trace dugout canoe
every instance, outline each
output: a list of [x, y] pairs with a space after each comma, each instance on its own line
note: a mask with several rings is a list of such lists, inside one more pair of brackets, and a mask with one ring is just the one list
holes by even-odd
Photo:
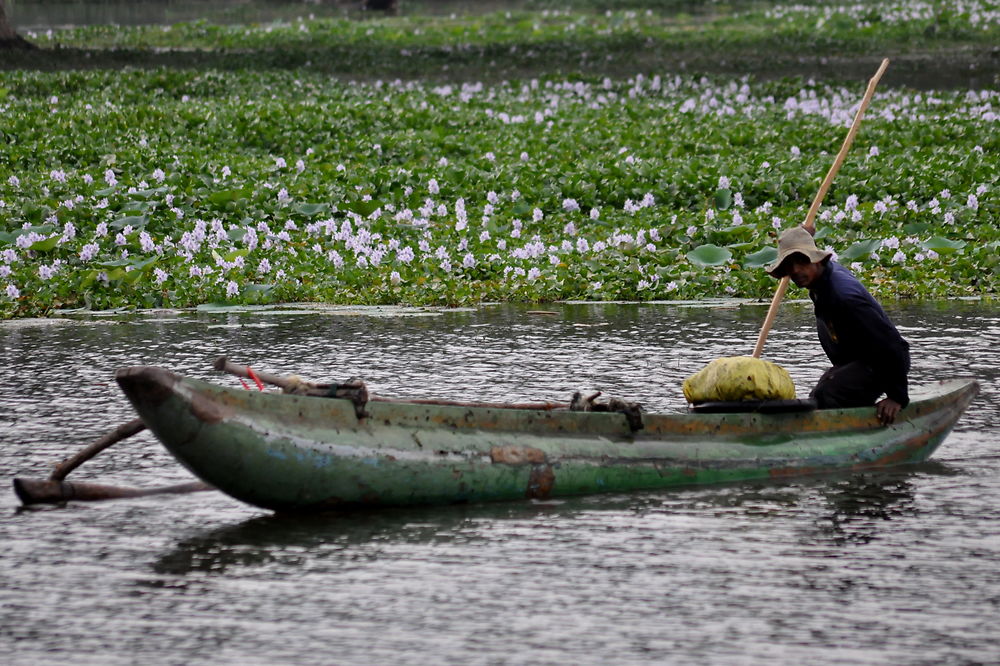
[[956, 380], [913, 391], [912, 401], [891, 427], [880, 426], [871, 407], [784, 413], [644, 413], [639, 430], [622, 413], [514, 409], [369, 401], [360, 409], [350, 400], [243, 390], [187, 378], [161, 368], [142, 366], [120, 369], [115, 378], [143, 421], [177, 460], [201, 480], [246, 503], [277, 511], [308, 511], [343, 507], [456, 503], [552, 497], [857, 471], [925, 461], [940, 445], [980, 388], [974, 380]]

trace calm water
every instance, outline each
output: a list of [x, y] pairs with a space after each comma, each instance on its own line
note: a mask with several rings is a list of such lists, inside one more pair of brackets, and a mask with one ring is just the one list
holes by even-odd
[[[300, 17], [338, 17], [383, 16], [381, 12], [361, 12], [362, 0], [211, 0], [143, 0], [139, 2], [132, 0], [7, 0], [7, 7], [16, 27], [30, 29], [41, 29], [70, 25], [114, 24], [124, 25], [165, 24], [182, 21], [201, 20], [224, 23], [290, 20]], [[472, 3], [465, 0], [398, 0], [398, 13], [405, 15], [465, 15], [524, 9], [569, 9], [575, 3], [540, 0], [478, 0]], [[717, 3], [703, 0], [675, 0], [661, 2], [657, 9], [658, 13], [676, 12], [702, 14], [714, 12]], [[729, 8], [761, 4], [756, 0], [730, 0], [724, 4]], [[636, 10], [624, 2], [623, 8]], [[591, 9], [584, 4], [584, 11]]]
[[[232, 385], [237, 381], [211, 372], [211, 359], [220, 352], [264, 370], [340, 381], [358, 373], [383, 395], [503, 399], [565, 399], [575, 388], [594, 389], [643, 402], [649, 411], [681, 409], [680, 381], [711, 359], [750, 351], [765, 308], [604, 305], [545, 306], [556, 315], [531, 314], [522, 307], [495, 307], [400, 317], [350, 313], [169, 313], [113, 319], [0, 323], [0, 478], [0, 639], [4, 663], [283, 664], [640, 664], [956, 664], [1000, 662], [1000, 367], [1000, 306], [974, 303], [897, 307], [891, 313], [914, 347], [914, 385], [946, 377], [976, 376], [984, 391], [930, 464], [880, 473], [651, 493], [301, 518], [278, 517], [213, 493], [20, 510], [8, 483], [13, 476], [44, 477], [52, 464], [133, 415], [111, 379], [115, 367], [150, 363]], [[190, 479], [147, 434], [122, 443], [73, 473], [71, 479], [149, 486]], [[785, 304], [765, 354], [788, 369], [806, 392], [824, 367], [807, 305]]]

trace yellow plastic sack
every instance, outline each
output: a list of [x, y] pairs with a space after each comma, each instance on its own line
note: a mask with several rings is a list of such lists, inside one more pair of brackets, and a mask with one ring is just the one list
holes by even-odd
[[683, 392], [686, 399], [692, 404], [714, 401], [734, 401], [794, 399], [796, 394], [794, 384], [788, 372], [779, 366], [761, 359], [748, 356], [717, 358], [698, 372], [683, 381]]

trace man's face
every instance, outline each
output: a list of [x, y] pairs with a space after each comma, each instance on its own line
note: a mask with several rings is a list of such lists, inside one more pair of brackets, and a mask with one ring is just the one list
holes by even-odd
[[795, 254], [787, 259], [787, 274], [790, 278], [797, 286], [810, 289], [822, 273], [823, 269], [823, 263], [812, 263], [806, 255], [799, 254]]

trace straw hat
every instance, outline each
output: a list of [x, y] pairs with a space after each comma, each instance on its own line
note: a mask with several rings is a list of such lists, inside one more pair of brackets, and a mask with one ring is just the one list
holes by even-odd
[[821, 262], [833, 255], [832, 251], [823, 251], [818, 249], [810, 232], [800, 225], [783, 232], [779, 239], [777, 260], [766, 271], [775, 278], [782, 278], [786, 275], [781, 269], [783, 263], [792, 255], [797, 253], [805, 256], [813, 263]]

